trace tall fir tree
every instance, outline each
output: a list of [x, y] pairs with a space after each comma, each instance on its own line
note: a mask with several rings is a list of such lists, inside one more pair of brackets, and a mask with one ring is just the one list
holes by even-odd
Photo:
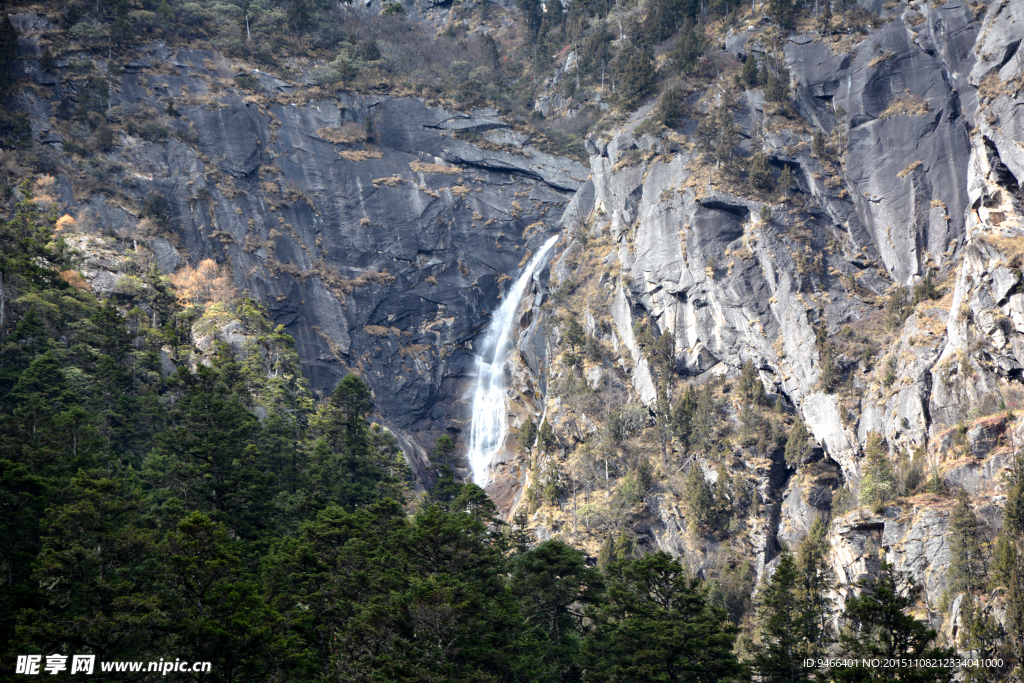
[[799, 467], [810, 454], [811, 450], [810, 446], [808, 442], [809, 434], [801, 417], [797, 415], [785, 446], [785, 459], [788, 465], [794, 468]]
[[971, 507], [966, 491], [961, 489], [957, 495], [957, 502], [950, 514], [948, 542], [950, 550], [950, 561], [948, 569], [948, 583], [950, 591], [959, 592], [971, 592], [981, 588], [986, 584], [987, 569], [983, 546], [983, 532], [981, 523]]
[[609, 571], [607, 600], [601, 608], [590, 613], [596, 624], [587, 639], [588, 670], [596, 681], [611, 683], [627, 682], [715, 683], [740, 679], [745, 671], [732, 650], [738, 629], [727, 622], [724, 610], [709, 605], [696, 579], [690, 577], [677, 560], [662, 551], [636, 559], [612, 565]]
[[798, 683], [810, 680], [810, 670], [802, 664], [808, 653], [804, 630], [808, 617], [805, 604], [800, 598], [800, 573], [793, 555], [787, 551], [783, 551], [773, 573], [761, 593], [758, 614], [758, 627], [759, 643], [750, 664], [751, 668], [757, 679], [765, 683]]
[[[915, 605], [920, 589], [913, 581], [909, 573], [896, 570], [891, 564], [882, 561], [877, 575], [857, 581], [854, 586], [860, 593], [847, 599], [841, 619], [842, 629], [839, 639], [840, 653], [857, 660], [926, 660], [937, 661], [954, 657], [955, 653], [951, 648], [934, 646], [937, 632], [906, 612]], [[894, 668], [874, 667], [848, 667], [832, 669], [833, 677], [841, 683], [854, 683], [895, 679], [909, 683], [949, 683], [955, 670], [942, 666], [902, 666]]]

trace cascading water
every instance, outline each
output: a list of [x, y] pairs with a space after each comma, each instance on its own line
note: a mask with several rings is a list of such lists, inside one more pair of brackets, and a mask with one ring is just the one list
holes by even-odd
[[531, 259], [508, 292], [502, 304], [494, 315], [484, 334], [477, 365], [477, 376], [473, 399], [472, 418], [468, 459], [474, 475], [474, 483], [482, 487], [488, 483], [487, 469], [496, 452], [503, 446], [507, 434], [505, 396], [505, 383], [504, 368], [507, 358], [511, 334], [515, 321], [515, 314], [525, 290], [559, 237], [555, 235], [551, 237]]

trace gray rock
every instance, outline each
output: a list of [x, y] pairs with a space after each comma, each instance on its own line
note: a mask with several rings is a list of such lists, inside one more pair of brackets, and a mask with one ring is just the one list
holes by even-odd
[[154, 238], [150, 240], [149, 245], [153, 251], [158, 267], [166, 274], [173, 273], [182, 262], [180, 255], [168, 239], [164, 238]]

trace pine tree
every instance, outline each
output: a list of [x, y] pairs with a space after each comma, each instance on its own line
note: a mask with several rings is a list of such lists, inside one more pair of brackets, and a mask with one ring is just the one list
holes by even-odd
[[586, 340], [584, 328], [574, 316], [570, 316], [563, 322], [562, 339], [571, 347], [574, 353]]
[[529, 515], [525, 505], [520, 505], [513, 516], [509, 529], [509, 539], [511, 547], [518, 553], [525, 552], [531, 548], [536, 541], [534, 533], [529, 529]]
[[527, 419], [520, 429], [518, 442], [520, 450], [529, 453], [533, 447], [537, 437], [537, 428], [531, 417]]
[[825, 137], [821, 131], [815, 131], [812, 137], [812, 143], [811, 148], [812, 154], [820, 159], [824, 158], [826, 154], [826, 150]]
[[673, 409], [672, 415], [673, 429], [675, 436], [683, 446], [688, 446], [692, 430], [693, 415], [696, 409], [696, 398], [693, 391], [692, 386], [688, 384], [683, 394], [677, 401]]
[[626, 51], [629, 55], [625, 62], [620, 75], [620, 87], [618, 92], [625, 106], [632, 109], [651, 93], [656, 79], [652, 57], [644, 50], [638, 49]]
[[741, 409], [740, 414], [741, 429], [740, 434], [740, 441], [747, 446], [752, 446], [763, 441], [765, 435], [764, 431], [765, 421], [757, 410], [756, 411], [750, 401], [745, 401]]
[[518, 599], [520, 609], [535, 636], [540, 640], [538, 680], [580, 680], [583, 664], [580, 660], [582, 639], [587, 630], [585, 610], [597, 605], [604, 588], [602, 572], [586, 567], [583, 553], [559, 540], [548, 540], [527, 551], [519, 553], [513, 560], [509, 589]]
[[[1007, 632], [1008, 650], [1018, 653], [1024, 652], [1024, 455], [1016, 452], [1008, 481], [1009, 489], [1004, 510], [1004, 521], [995, 545], [992, 560], [992, 586], [1005, 588], [1006, 617], [1004, 621]], [[1018, 654], [1016, 660], [1021, 661]]]
[[833, 624], [834, 606], [829, 594], [834, 583], [834, 576], [828, 558], [830, 548], [827, 538], [828, 526], [821, 516], [817, 516], [812, 524], [797, 553], [796, 562], [800, 575], [799, 599], [803, 602], [804, 620], [802, 624], [802, 634], [806, 643], [807, 657], [814, 659], [819, 658], [825, 654], [835, 638]]
[[772, 575], [761, 594], [758, 615], [760, 641], [751, 663], [751, 668], [758, 679], [766, 683], [794, 683], [810, 680], [810, 670], [803, 667], [803, 661], [806, 657], [806, 644], [803, 638], [803, 625], [806, 619], [799, 595], [800, 583], [800, 573], [791, 553], [784, 550]]
[[764, 152], [760, 152], [752, 157], [749, 167], [749, 181], [751, 188], [756, 190], [769, 189], [772, 184], [772, 176], [768, 154]]
[[696, 533], [709, 527], [714, 524], [714, 495], [704, 475], [703, 470], [699, 462], [694, 461], [690, 466], [684, 485], [684, 500], [687, 506], [689, 526], [692, 532]]
[[557, 443], [552, 425], [547, 419], [543, 419], [538, 432], [538, 445], [542, 453], [548, 453]]
[[660, 123], [668, 128], [672, 128], [676, 126], [678, 122], [682, 100], [682, 94], [677, 86], [671, 86], [663, 94], [655, 114], [655, 119]]
[[269, 496], [270, 476], [261, 465], [262, 456], [256, 444], [260, 429], [259, 422], [227, 388], [216, 370], [200, 364], [195, 374], [180, 368], [173, 383], [183, 392], [170, 416], [170, 426], [156, 437], [157, 448], [147, 462], [147, 477], [160, 496], [172, 499], [185, 510], [204, 512], [217, 522], [223, 522], [235, 533], [244, 537], [252, 537], [272, 523], [273, 515]]
[[[1003, 678], [1012, 666], [1014, 654], [1005, 641], [1001, 627], [985, 607], [976, 603], [972, 594], [968, 593], [963, 598], [960, 609], [960, 625], [958, 641], [960, 651], [985, 661], [984, 665], [963, 667], [964, 680], [970, 683], [992, 683]], [[993, 665], [1003, 659], [1004, 667]]]
[[178, 633], [176, 644], [189, 650], [198, 659], [211, 662], [226, 680], [248, 679], [257, 680], [275, 677], [282, 668], [287, 668], [294, 655], [289, 650], [293, 645], [277, 612], [259, 595], [259, 584], [248, 574], [243, 560], [241, 542], [232, 539], [225, 526], [198, 512], [193, 512], [182, 520], [163, 543], [167, 574], [167, 617]]
[[719, 413], [719, 407], [714, 397], [712, 383], [708, 383], [698, 394], [692, 420], [692, 430], [689, 442], [693, 448], [706, 455], [710, 455], [718, 450], [718, 429], [720, 424]]
[[793, 468], [799, 467], [803, 462], [811, 453], [811, 447], [808, 440], [810, 436], [802, 420], [798, 413], [785, 446], [785, 461]]
[[739, 382], [739, 389], [743, 397], [757, 404], [762, 404], [766, 397], [763, 383], [753, 362], [749, 358], [742, 364]]
[[859, 499], [861, 504], [870, 505], [877, 508], [890, 500], [894, 492], [895, 481], [888, 457], [889, 453], [888, 444], [877, 432], [869, 432], [865, 449], [865, 458], [864, 473], [860, 483]]
[[[953, 649], [932, 646], [938, 633], [906, 613], [916, 602], [920, 588], [914, 584], [909, 573], [899, 571], [883, 560], [877, 575], [857, 581], [854, 585], [860, 591], [859, 595], [848, 598], [842, 617], [843, 629], [840, 636], [840, 650], [845, 656], [857, 659], [928, 659], [937, 660], [955, 656]], [[899, 680], [911, 683], [947, 683], [952, 679], [953, 670], [947, 667], [899, 667]], [[878, 667], [850, 667], [831, 670], [835, 679], [843, 683], [889, 680], [892, 671]]]
[[452, 467], [457, 464], [454, 461], [454, 455], [456, 447], [455, 443], [449, 435], [445, 434], [438, 438], [431, 452], [431, 462], [436, 466]]
[[723, 95], [722, 100], [717, 106], [710, 108], [707, 114], [701, 121], [698, 127], [697, 133], [702, 149], [720, 168], [724, 167], [727, 171], [732, 170], [731, 162], [735, 155], [736, 148], [739, 143], [739, 129], [734, 120], [727, 96]]
[[785, 164], [780, 174], [778, 183], [778, 187], [781, 191], [783, 195], [783, 200], [788, 199], [788, 192], [794, 181], [794, 176], [789, 164]]
[[743, 669], [732, 650], [738, 629], [727, 622], [725, 612], [708, 604], [697, 580], [690, 577], [677, 560], [663, 552], [656, 552], [637, 559], [612, 566], [609, 570], [607, 600], [601, 608], [590, 613], [596, 624], [585, 641], [589, 669], [610, 683], [622, 683], [638, 681], [692, 681], [696, 683], [715, 683], [735, 680], [743, 676]]
[[673, 66], [680, 72], [684, 74], [692, 74], [707, 47], [708, 42], [704, 25], [696, 24], [691, 18], [687, 17], [678, 33], [679, 37], [674, 47], [668, 56]]
[[767, 0], [767, 12], [770, 18], [782, 27], [789, 27], [791, 23], [794, 6], [794, 0]]
[[971, 508], [967, 493], [961, 489], [957, 495], [957, 502], [950, 515], [948, 541], [951, 555], [948, 570], [949, 590], [956, 592], [971, 592], [984, 587], [987, 571], [982, 546], [982, 534], [981, 523]]
[[757, 61], [753, 54], [748, 54], [740, 73], [740, 80], [742, 84], [749, 88], [756, 87], [759, 81], [759, 74]]
[[6, 92], [12, 88], [15, 82], [17, 70], [15, 66], [17, 58], [17, 34], [6, 12], [2, 12], [0, 16], [0, 93]]

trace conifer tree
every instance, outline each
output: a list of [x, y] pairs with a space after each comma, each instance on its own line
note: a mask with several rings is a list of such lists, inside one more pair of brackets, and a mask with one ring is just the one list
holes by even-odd
[[768, 153], [760, 152], [752, 157], [749, 167], [749, 182], [752, 189], [756, 190], [769, 189], [772, 184], [772, 177]]
[[[1009, 489], [1004, 510], [1004, 521], [995, 545], [992, 560], [992, 586], [1005, 588], [1006, 616], [1004, 622], [1009, 653], [1024, 653], [1024, 455], [1016, 452], [1008, 481]], [[1016, 654], [1014, 659], [1020, 662], [1020, 655]]]
[[783, 200], [788, 199], [788, 192], [794, 181], [794, 175], [789, 165], [790, 164], [785, 164], [780, 174], [778, 185], [779, 190], [782, 192]]
[[15, 82], [17, 70], [15, 66], [17, 58], [17, 34], [6, 12], [2, 12], [0, 16], [0, 93], [5, 93], [12, 88]]
[[742, 395], [747, 399], [757, 404], [763, 403], [766, 397], [764, 387], [753, 362], [749, 358], [742, 364], [739, 382], [739, 389]]
[[664, 93], [658, 105], [655, 115], [656, 120], [666, 127], [671, 128], [675, 127], [678, 122], [682, 100], [682, 94], [677, 86], [670, 86]]
[[812, 144], [811, 148], [812, 154], [820, 159], [826, 155], [825, 135], [820, 131], [815, 131], [812, 138]]
[[601, 572], [586, 566], [583, 553], [559, 540], [551, 539], [517, 555], [513, 560], [509, 589], [519, 599], [519, 609], [541, 644], [537, 665], [540, 670], [538, 680], [578, 680], [581, 676], [583, 663], [581, 659], [582, 639], [588, 629], [584, 610], [597, 605], [604, 588], [604, 581]]
[[586, 339], [584, 328], [574, 316], [570, 316], [564, 321], [562, 329], [562, 339], [571, 347], [574, 352], [583, 345]]
[[710, 455], [718, 450], [719, 407], [714, 397], [712, 383], [708, 383], [698, 394], [692, 420], [692, 430], [689, 443], [700, 452], [706, 455]]
[[620, 85], [619, 93], [625, 105], [632, 109], [651, 93], [656, 77], [652, 58], [645, 50], [639, 49], [625, 51], [628, 55], [620, 75]]
[[691, 578], [678, 561], [664, 552], [656, 552], [630, 561], [613, 565], [609, 571], [607, 599], [602, 608], [591, 613], [596, 625], [587, 638], [586, 649], [590, 670], [598, 679], [613, 683], [648, 681], [715, 683], [740, 679], [744, 672], [733, 651], [733, 646], [738, 629], [727, 622], [724, 610], [709, 605], [696, 579]]
[[520, 429], [518, 441], [520, 450], [529, 453], [533, 447], [537, 437], [537, 428], [532, 418], [528, 418]]
[[696, 409], [696, 398], [691, 385], [687, 385], [681, 397], [677, 400], [672, 412], [673, 430], [675, 436], [683, 446], [688, 446], [692, 430], [693, 416]]
[[714, 494], [704, 475], [703, 469], [698, 461], [691, 462], [684, 485], [684, 500], [687, 506], [690, 528], [694, 533], [714, 525]]
[[748, 54], [740, 73], [740, 80], [742, 84], [749, 88], [755, 87], [758, 84], [759, 76], [757, 60], [753, 54]]
[[785, 460], [790, 466], [795, 468], [800, 466], [803, 462], [805, 458], [809, 456], [811, 452], [811, 448], [808, 442], [809, 434], [799, 413], [796, 418], [785, 447]]
[[803, 661], [806, 656], [806, 643], [803, 637], [803, 628], [806, 618], [800, 598], [800, 573], [791, 552], [783, 551], [778, 563], [760, 596], [758, 614], [760, 642], [751, 661], [751, 668], [759, 680], [765, 683], [796, 683], [809, 680], [809, 669], [804, 668]]
[[894, 492], [895, 482], [888, 456], [889, 452], [888, 445], [885, 440], [877, 432], [869, 432], [865, 449], [865, 456], [864, 473], [860, 483], [859, 499], [862, 504], [871, 505], [875, 507], [881, 506], [891, 498]]
[[799, 598], [802, 602], [804, 611], [804, 620], [802, 626], [808, 657], [816, 659], [824, 655], [835, 638], [833, 625], [834, 605], [829, 593], [834, 583], [834, 576], [827, 558], [830, 548], [827, 538], [828, 526], [821, 516], [817, 516], [800, 545], [796, 558], [796, 564], [800, 574]]
[[982, 545], [982, 534], [981, 523], [971, 508], [967, 493], [961, 489], [957, 495], [957, 502], [950, 515], [948, 541], [951, 555], [948, 570], [948, 582], [950, 590], [956, 592], [971, 592], [984, 587], [987, 570]]
[[[916, 603], [920, 588], [913, 582], [909, 573], [899, 571], [883, 560], [877, 574], [854, 584], [861, 593], [847, 599], [842, 618], [843, 627], [840, 637], [840, 650], [845, 656], [857, 659], [911, 659], [939, 660], [951, 657], [955, 654], [952, 649], [933, 646], [938, 633], [906, 612]], [[953, 669], [942, 667], [919, 666], [898, 668], [899, 680], [911, 683], [947, 683], [952, 679]], [[865, 667], [832, 668], [833, 678], [843, 683], [888, 680], [895, 672], [881, 668]]]
[[696, 23], [689, 17], [687, 17], [678, 33], [679, 37], [674, 47], [668, 56], [673, 66], [680, 72], [686, 74], [693, 73], [706, 49], [708, 42], [704, 26]]
[[451, 467], [456, 464], [453, 459], [456, 447], [454, 440], [449, 435], [445, 434], [438, 438], [431, 452], [432, 462], [437, 466], [444, 466]]
[[[963, 667], [964, 680], [970, 683], [991, 683], [1001, 679], [1012, 666], [1015, 654], [1008, 647], [999, 624], [983, 605], [978, 605], [972, 594], [967, 593], [962, 600], [960, 610], [960, 625], [958, 642], [960, 651], [985, 661], [984, 665]], [[1000, 660], [1004, 661], [1002, 667], [994, 664]]]

